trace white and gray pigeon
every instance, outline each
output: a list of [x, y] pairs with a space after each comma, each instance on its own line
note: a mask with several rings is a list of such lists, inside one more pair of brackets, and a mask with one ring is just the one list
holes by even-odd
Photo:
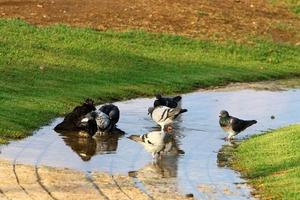
[[233, 139], [237, 134], [238, 134], [243, 131], [250, 126], [257, 123], [257, 121], [255, 120], [244, 120], [236, 118], [237, 117], [230, 116], [228, 112], [224, 110], [223, 109], [220, 113], [219, 118], [220, 116], [219, 123], [220, 125], [223, 130], [228, 133], [228, 137], [224, 139], [229, 140]]
[[159, 106], [157, 107], [151, 107], [148, 109], [148, 113], [155, 122], [160, 125], [162, 130], [166, 127], [165, 126], [172, 124], [174, 119], [175, 119], [181, 114], [188, 111], [186, 110], [188, 109], [175, 108], [171, 108], [164, 106]]
[[99, 110], [97, 111], [93, 111], [87, 114], [81, 121], [83, 123], [87, 123], [87, 130], [89, 134], [89, 135], [93, 136], [97, 132], [102, 132], [100, 133], [109, 132], [112, 130], [114, 124], [112, 122], [109, 116], [103, 112]]
[[139, 143], [141, 143], [148, 152], [152, 153], [152, 157], [156, 160], [161, 157], [161, 153], [165, 150], [167, 144], [172, 141], [172, 136], [162, 130], [160, 131], [152, 131], [148, 133], [141, 135], [132, 135], [128, 137], [130, 139]]

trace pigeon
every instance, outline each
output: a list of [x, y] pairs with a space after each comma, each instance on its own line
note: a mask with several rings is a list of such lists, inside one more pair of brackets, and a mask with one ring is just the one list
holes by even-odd
[[157, 107], [151, 107], [148, 109], [148, 113], [155, 122], [160, 125], [162, 130], [166, 127], [165, 126], [170, 124], [174, 122], [172, 121], [177, 118], [181, 113], [187, 112], [187, 109], [175, 108], [171, 108], [164, 106], [159, 106]]
[[54, 128], [55, 131], [77, 131], [82, 130], [85, 128], [81, 126], [81, 121], [84, 116], [92, 111], [95, 111], [96, 109], [94, 105], [94, 101], [91, 99], [86, 99], [84, 103], [81, 105], [74, 108], [73, 111], [66, 115], [63, 121]]
[[109, 116], [110, 119], [113, 126], [115, 126], [119, 120], [120, 116], [120, 112], [118, 107], [112, 104], [106, 104], [102, 106], [101, 106], [99, 110]]
[[87, 131], [88, 132], [90, 136], [94, 136], [96, 132], [106, 132], [106, 133], [111, 131], [113, 127], [112, 121], [108, 115], [100, 111], [93, 111], [89, 113], [80, 121], [84, 124], [85, 123], [86, 123]]
[[180, 102], [182, 98], [181, 96], [169, 97], [163, 97], [159, 94], [156, 95], [156, 100], [154, 102], [154, 107], [162, 106], [166, 106], [170, 108], [175, 108], [180, 106]]
[[148, 133], [141, 135], [132, 135], [128, 137], [130, 139], [139, 143], [141, 143], [148, 152], [152, 153], [152, 155], [153, 159], [158, 160], [156, 159], [161, 158], [161, 153], [165, 150], [166, 144], [172, 141], [172, 136], [162, 130], [160, 131], [152, 131]]
[[224, 110], [223, 109], [220, 113], [220, 116], [219, 123], [222, 129], [229, 134], [227, 138], [224, 139], [229, 140], [235, 138], [233, 137], [243, 131], [250, 126], [257, 123], [257, 121], [255, 120], [244, 120], [240, 119], [230, 116], [228, 112]]
[[125, 134], [125, 132], [117, 128], [116, 125], [119, 120], [120, 116], [120, 112], [118, 107], [112, 104], [106, 104], [102, 106], [101, 106], [98, 111], [94, 111], [87, 114], [84, 119], [81, 120], [82, 125], [80, 126], [86, 127], [86, 131], [88, 132], [90, 136], [94, 136], [96, 132], [98, 136], [104, 136], [109, 134], [109, 133], [113, 134], [115, 132]]

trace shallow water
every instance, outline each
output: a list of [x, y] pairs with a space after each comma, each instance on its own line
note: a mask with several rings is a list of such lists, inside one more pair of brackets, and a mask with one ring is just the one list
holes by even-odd
[[[197, 92], [183, 95], [182, 107], [188, 109], [174, 125], [177, 144], [185, 153], [184, 155], [164, 157], [161, 162], [153, 165], [151, 155], [144, 150], [143, 146], [126, 138], [131, 134], [141, 134], [152, 130], [157, 127], [147, 114], [147, 108], [152, 105], [153, 99], [138, 99], [115, 103], [121, 109], [121, 118], [118, 124], [119, 128], [125, 131], [127, 136], [101, 139], [81, 138], [67, 134], [62, 135], [53, 131], [53, 127], [63, 119], [58, 117], [49, 125], [41, 128], [32, 136], [20, 141], [12, 142], [8, 145], [0, 146], [0, 158], [5, 158], [17, 163], [21, 163], [59, 167], [64, 167], [81, 170], [88, 172], [97, 171], [104, 171], [112, 174], [127, 173], [131, 171], [137, 171], [144, 175], [143, 179], [148, 176], [158, 176], [170, 186], [177, 187], [183, 194], [192, 192], [197, 199], [251, 199], [250, 190], [236, 172], [230, 169], [218, 167], [217, 160], [217, 152], [226, 143], [223, 139], [226, 135], [218, 125], [218, 115], [220, 110], [225, 109], [235, 116], [245, 119], [255, 119], [259, 122], [245, 131], [236, 138], [239, 139], [252, 134], [276, 128], [290, 124], [300, 122], [300, 116], [298, 112], [300, 108], [300, 89], [285, 91], [259, 91], [251, 90], [207, 92]], [[138, 182], [137, 186], [143, 189], [142, 183]], [[271, 119], [272, 114], [276, 119]]]

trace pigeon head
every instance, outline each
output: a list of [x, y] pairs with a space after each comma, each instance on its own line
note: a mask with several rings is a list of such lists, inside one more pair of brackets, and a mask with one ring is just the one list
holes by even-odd
[[149, 107], [148, 110], [148, 116], [150, 113], [151, 115], [154, 110], [154, 107]]
[[220, 112], [219, 118], [220, 117], [224, 118], [225, 117], [229, 117], [229, 113], [227, 111], [223, 110]]
[[161, 94], [156, 94], [155, 96], [157, 100], [158, 98], [158, 100], [162, 98]]
[[83, 104], [83, 105], [86, 109], [88, 112], [96, 110], [95, 106], [94, 105], [94, 101], [93, 100], [88, 98], [89, 99], [86, 99], [84, 103]]
[[162, 106], [166, 106], [166, 102], [162, 99], [158, 99], [154, 101], [154, 107]]

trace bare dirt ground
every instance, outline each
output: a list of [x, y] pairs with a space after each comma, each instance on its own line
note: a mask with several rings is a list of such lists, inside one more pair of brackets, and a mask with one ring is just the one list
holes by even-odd
[[39, 25], [46, 25], [58, 23], [62, 23], [69, 24], [73, 26], [90, 27], [99, 30], [104, 30], [111, 29], [121, 31], [132, 29], [141, 29], [154, 32], [164, 32], [177, 34], [204, 39], [210, 39], [220, 41], [231, 39], [240, 42], [246, 42], [258, 37], [268, 38], [278, 42], [287, 42], [300, 45], [300, 18], [290, 12], [287, 8], [271, 5], [265, 0], [192, 0], [180, 0], [176, 1], [168, 0], [74, 0], [0, 0], [0, 17], [7, 18], [15, 17], [23, 19], [31, 23]]
[[245, 89], [261, 90], [278, 91], [283, 91], [285, 90], [299, 88], [300, 86], [300, 79], [296, 78], [294, 79], [287, 79], [272, 81], [266, 81], [247, 83], [232, 83], [225, 86], [220, 86], [204, 89], [200, 89], [197, 91], [235, 91]]

